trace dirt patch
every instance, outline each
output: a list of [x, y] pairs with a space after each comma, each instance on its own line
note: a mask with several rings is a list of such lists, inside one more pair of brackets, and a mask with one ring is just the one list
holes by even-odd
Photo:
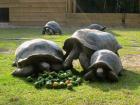
[[136, 54], [138, 55], [127, 55], [121, 58], [121, 60], [123, 64], [124, 67], [133, 67], [140, 68], [140, 54]]
[[3, 54], [8, 54], [13, 53], [13, 50], [8, 49], [0, 48], [0, 53]]

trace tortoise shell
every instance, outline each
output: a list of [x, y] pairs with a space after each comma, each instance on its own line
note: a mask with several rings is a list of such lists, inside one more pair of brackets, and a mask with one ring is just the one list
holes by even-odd
[[52, 29], [55, 33], [61, 33], [59, 34], [63, 33], [60, 31], [62, 30], [60, 26], [57, 22], [53, 21], [48, 21], [50, 22], [46, 23], [47, 24], [43, 27], [48, 28]]
[[19, 66], [23, 66], [29, 64], [33, 62], [36, 62], [44, 60], [48, 62], [62, 62], [63, 60], [63, 53], [61, 49], [61, 48], [58, 47], [57, 44], [49, 40], [41, 39], [32, 39], [34, 40], [30, 40], [23, 43], [16, 49], [15, 56], [16, 54], [15, 63]]
[[98, 30], [82, 29], [78, 30], [71, 36], [71, 37], [67, 39], [64, 43], [63, 49], [66, 51], [70, 51], [76, 43], [77, 45], [78, 43], [79, 48], [81, 46], [83, 46], [95, 51], [102, 49], [107, 49], [112, 51], [116, 53], [121, 47], [118, 43], [114, 36], [111, 34], [107, 32], [103, 32]]
[[92, 24], [87, 27], [89, 29], [94, 29], [98, 30], [103, 31], [107, 28], [106, 27], [98, 24]]
[[91, 68], [95, 70], [98, 68], [104, 68], [106, 71], [111, 70], [112, 71], [117, 75], [120, 73], [123, 68], [120, 58], [113, 52], [109, 50], [103, 49], [104, 50], [99, 50], [94, 53], [91, 57], [89, 69], [91, 69]]

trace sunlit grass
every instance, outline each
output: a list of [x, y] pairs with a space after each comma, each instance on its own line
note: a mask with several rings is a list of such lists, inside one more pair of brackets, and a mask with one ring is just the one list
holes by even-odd
[[[123, 75], [120, 79], [118, 83], [110, 84], [111, 83], [107, 83], [93, 82], [95, 83], [84, 82], [81, 86], [75, 87], [74, 86], [74, 91], [70, 91], [66, 89], [54, 90], [49, 90], [44, 88], [40, 90], [35, 89], [33, 85], [26, 82], [23, 79], [12, 77], [11, 74], [14, 69], [11, 65], [14, 59], [14, 52], [15, 50], [19, 45], [20, 44], [26, 40], [0, 40], [0, 95], [0, 105], [139, 105], [140, 103], [140, 68], [136, 68], [134, 67], [132, 68], [126, 67]], [[140, 54], [140, 29], [113, 29], [109, 31], [111, 31], [115, 34], [118, 41], [123, 47], [124, 48], [119, 51], [121, 57], [125, 56], [129, 54]], [[22, 38], [43, 38], [54, 41], [61, 47], [63, 46], [64, 40], [68, 38], [70, 35], [64, 33], [64, 35], [60, 36], [42, 36], [39, 28], [24, 29], [18, 28], [20, 29], [1, 29], [0, 32], [0, 38], [17, 38], [15, 37]], [[80, 70], [81, 68], [79, 64], [75, 62], [75, 64], [76, 69]], [[4, 49], [8, 52], [6, 53], [2, 53], [3, 48]], [[9, 51], [12, 50], [11, 52]]]

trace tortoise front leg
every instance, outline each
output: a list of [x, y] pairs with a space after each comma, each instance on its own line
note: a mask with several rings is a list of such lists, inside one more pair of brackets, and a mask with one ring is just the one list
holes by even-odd
[[50, 27], [49, 31], [50, 35], [55, 35], [57, 33], [52, 29]]
[[12, 65], [12, 67], [17, 67], [17, 65], [15, 61], [14, 61]]
[[93, 70], [88, 71], [84, 76], [84, 79], [87, 81], [95, 81], [96, 80], [95, 71]]
[[118, 56], [119, 58], [120, 56], [118, 52], [117, 51], [116, 53]]
[[51, 66], [51, 70], [58, 72], [58, 71], [63, 70], [63, 65], [60, 63], [56, 64], [52, 64]]
[[62, 31], [60, 29], [58, 33], [60, 34], [58, 35], [62, 35]]
[[71, 52], [67, 51], [64, 56], [64, 59], [66, 59], [70, 53]]
[[108, 81], [113, 82], [118, 82], [118, 77], [113, 71], [109, 71], [107, 75], [107, 77]]
[[90, 58], [88, 58], [88, 56], [83, 52], [81, 52], [79, 58], [80, 63], [82, 67], [85, 72], [87, 71], [90, 64]]
[[38, 64], [39, 69], [40, 70], [36, 72], [46, 71], [50, 71], [50, 64], [46, 62], [42, 62]]
[[64, 67], [64, 69], [68, 69], [71, 68], [73, 60], [78, 58], [79, 56], [79, 52], [78, 48], [73, 48], [72, 50], [66, 58], [63, 65]]
[[18, 68], [11, 74], [14, 76], [22, 77], [26, 77], [32, 75], [34, 71], [33, 72], [33, 67], [31, 66], [27, 66], [22, 68]]

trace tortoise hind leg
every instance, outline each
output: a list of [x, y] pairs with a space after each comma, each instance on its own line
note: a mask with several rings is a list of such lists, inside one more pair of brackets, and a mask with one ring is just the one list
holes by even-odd
[[11, 74], [14, 76], [21, 77], [25, 77], [29, 76], [33, 74], [33, 67], [31, 66], [27, 66], [22, 68], [18, 68]]

